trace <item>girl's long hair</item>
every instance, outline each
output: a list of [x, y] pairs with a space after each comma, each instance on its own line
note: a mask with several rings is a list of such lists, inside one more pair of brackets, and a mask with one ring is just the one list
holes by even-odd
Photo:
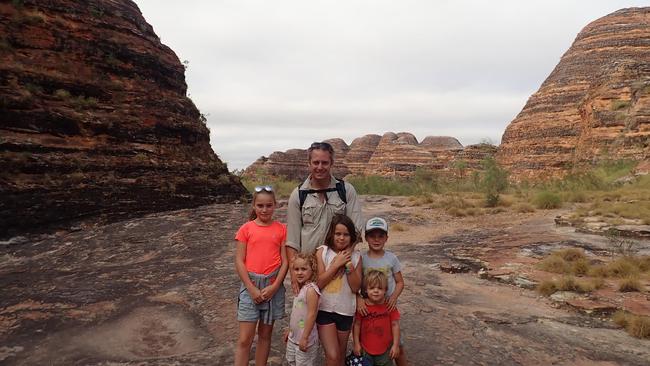
[[254, 206], [258, 195], [263, 194], [267, 194], [272, 196], [274, 204], [276, 202], [275, 193], [272, 191], [261, 190], [263, 191], [253, 193], [252, 204], [252, 208], [249, 215], [249, 221], [254, 221], [257, 217]]
[[294, 261], [297, 259], [301, 259], [305, 261], [312, 271], [312, 275], [309, 281], [314, 282], [316, 282], [318, 271], [316, 256], [315, 254], [308, 254], [300, 252], [294, 256]]
[[340, 224], [346, 226], [350, 235], [350, 246], [357, 242], [357, 236], [356, 229], [352, 220], [348, 216], [340, 214], [335, 214], [332, 219], [331, 224], [326, 237], [325, 243], [328, 247], [333, 248], [334, 246], [334, 234], [336, 227], [336, 225]]

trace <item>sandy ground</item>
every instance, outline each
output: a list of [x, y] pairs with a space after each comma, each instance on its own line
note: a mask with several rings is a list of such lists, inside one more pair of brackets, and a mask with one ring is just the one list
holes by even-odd
[[[0, 365], [232, 365], [234, 340], [238, 337], [235, 313], [238, 280], [233, 270], [232, 247], [234, 230], [244, 221], [247, 207], [240, 205], [212, 205], [194, 209], [162, 213], [102, 226], [83, 226], [78, 230], [10, 241], [0, 247]], [[567, 246], [579, 246], [597, 254], [608, 246], [600, 237], [574, 233], [571, 229], [554, 227], [553, 218], [559, 211], [541, 211], [525, 214], [506, 212], [479, 217], [455, 218], [436, 210], [410, 206], [404, 197], [364, 196], [365, 216], [381, 215], [402, 229], [390, 232], [388, 248], [396, 253], [403, 264], [406, 287], [400, 299], [405, 347], [412, 365], [650, 365], [650, 340], [633, 339], [603, 316], [537, 295], [524, 280], [535, 280], [530, 268], [540, 253]], [[284, 348], [280, 334], [289, 319], [283, 319], [276, 326], [269, 365], [282, 365]], [[647, 292], [620, 301], [649, 301]], [[484, 280], [475, 273], [484, 266], [490, 275]], [[462, 273], [447, 273], [440, 269], [457, 269]], [[277, 218], [283, 219], [284, 210], [280, 207]]]

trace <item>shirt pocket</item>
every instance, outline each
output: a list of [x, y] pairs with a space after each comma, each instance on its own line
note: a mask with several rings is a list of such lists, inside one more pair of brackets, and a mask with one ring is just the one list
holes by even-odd
[[329, 209], [330, 210], [335, 214], [345, 214], [346, 205], [339, 197], [337, 192], [333, 192], [333, 194], [329, 196], [328, 195], [328, 200], [327, 204]]
[[316, 220], [317, 212], [318, 208], [314, 205], [307, 202], [304, 203], [302, 210], [302, 220], [303, 224], [313, 224]]

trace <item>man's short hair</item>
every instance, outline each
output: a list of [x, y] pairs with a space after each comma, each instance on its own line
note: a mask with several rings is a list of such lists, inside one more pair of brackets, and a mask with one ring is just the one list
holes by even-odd
[[311, 159], [311, 152], [314, 150], [321, 150], [326, 151], [330, 153], [331, 160], [333, 161], [334, 157], [334, 150], [331, 144], [330, 144], [326, 142], [313, 142], [308, 149], [308, 157], [310, 161]]

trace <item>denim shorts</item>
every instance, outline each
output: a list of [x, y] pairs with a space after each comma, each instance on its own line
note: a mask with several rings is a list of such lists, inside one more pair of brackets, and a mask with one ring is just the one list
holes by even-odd
[[271, 324], [276, 320], [283, 318], [285, 315], [285, 289], [283, 285], [274, 295], [270, 300], [259, 304], [255, 303], [246, 288], [240, 291], [239, 297], [237, 317], [238, 321], [255, 322], [260, 321], [265, 324]]

